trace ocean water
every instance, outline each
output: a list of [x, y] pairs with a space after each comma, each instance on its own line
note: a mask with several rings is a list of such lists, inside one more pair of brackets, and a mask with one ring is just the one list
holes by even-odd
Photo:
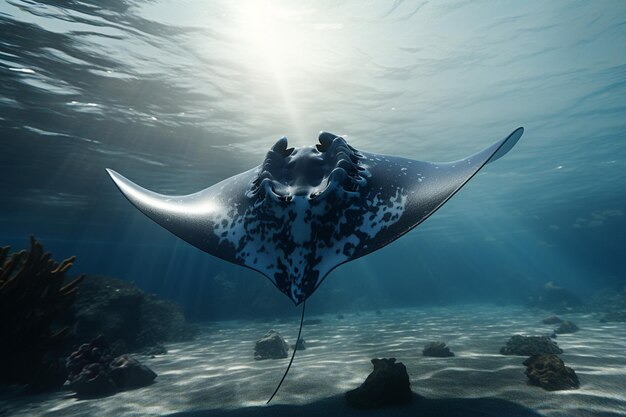
[[[227, 332], [242, 326], [250, 334], [233, 336], [237, 343], [252, 343], [255, 323], [261, 336], [275, 318], [294, 320], [287, 338], [294, 339], [299, 310], [258, 273], [226, 263], [194, 248], [144, 217], [120, 194], [104, 170], [109, 167], [150, 190], [177, 195], [195, 192], [260, 164], [269, 148], [283, 135], [293, 147], [315, 144], [320, 130], [341, 134], [357, 149], [427, 161], [453, 161], [472, 155], [523, 125], [526, 134], [508, 155], [486, 167], [427, 221], [386, 248], [335, 269], [307, 303], [308, 314], [323, 316], [326, 324], [339, 312], [364, 325], [343, 333], [328, 323], [324, 337], [370, 333], [366, 316], [379, 309], [392, 327], [393, 311], [417, 311], [415, 320], [395, 332], [419, 332], [424, 310], [447, 323], [446, 337], [480, 358], [490, 348], [457, 337], [464, 328], [474, 337], [491, 316], [526, 317], [528, 327], [543, 316], [524, 309], [547, 288], [560, 286], [585, 303], [598, 294], [626, 292], [626, 4], [621, 1], [572, 2], [458, 1], [299, 1], [23, 1], [9, 0], [0, 4], [0, 244], [23, 249], [34, 234], [57, 259], [77, 255], [72, 272], [110, 276], [131, 281], [146, 291], [180, 303], [189, 320], [203, 323], [201, 340], [216, 344], [215, 327]], [[478, 369], [465, 363], [453, 368], [431, 389], [421, 373], [443, 377], [430, 363], [426, 369], [406, 356], [415, 390], [431, 398], [495, 396], [549, 415], [624, 415], [623, 382], [607, 386], [594, 377], [572, 404], [569, 394], [542, 399], [543, 392], [515, 386], [510, 373], [504, 372], [501, 386], [475, 391], [443, 388], [463, 370]], [[316, 403], [343, 392], [367, 375], [370, 357], [398, 353], [384, 348], [393, 342], [385, 339], [368, 351], [344, 341], [335, 351], [323, 352], [326, 366], [354, 354], [355, 368], [341, 365], [342, 377], [320, 390], [323, 381], [334, 374], [316, 370], [313, 355], [303, 367], [322, 376], [296, 386], [277, 399], [286, 404]], [[623, 358], [624, 322], [599, 328], [596, 315], [574, 317], [588, 321], [588, 333], [569, 340], [572, 361], [590, 375], [626, 377]], [[231, 352], [216, 362], [232, 360], [248, 373], [224, 378], [225, 393], [254, 379], [251, 389], [228, 396], [227, 407], [258, 405], [276, 381], [267, 382], [267, 368], [280, 375], [284, 363], [252, 366]], [[121, 409], [121, 415], [156, 415], [193, 409], [194, 404], [216, 409], [221, 388], [204, 379], [208, 392], [196, 385], [185, 403], [161, 401], [152, 408]], [[190, 371], [174, 354], [154, 362], [166, 372], [157, 395], [167, 399], [167, 383], [176, 386], [175, 369]], [[12, 411], [43, 416], [47, 407], [62, 416], [66, 405], [53, 397]], [[579, 361], [606, 336], [605, 363]], [[500, 329], [502, 343], [516, 330], [513, 324]], [[433, 332], [415, 338], [416, 353]], [[453, 318], [474, 316], [476, 321], [463, 326]], [[188, 354], [196, 345], [182, 345], [172, 351]], [[486, 359], [484, 366], [509, 368]], [[115, 396], [107, 399], [109, 405], [122, 404]]]

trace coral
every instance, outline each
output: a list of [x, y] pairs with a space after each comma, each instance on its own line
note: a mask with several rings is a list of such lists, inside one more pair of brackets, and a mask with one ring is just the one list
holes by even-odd
[[61, 385], [65, 379], [62, 365], [55, 357], [54, 352], [62, 349], [69, 336], [69, 327], [55, 328], [55, 324], [65, 313], [75, 300], [78, 284], [84, 277], [78, 277], [67, 284], [63, 284], [66, 273], [73, 264], [75, 257], [68, 258], [60, 263], [55, 262], [49, 253], [44, 253], [43, 246], [31, 235], [29, 251], [22, 251], [9, 255], [9, 247], [0, 248], [0, 337], [2, 341], [0, 348], [0, 384], [29, 384], [37, 388], [44, 388]]
[[68, 374], [68, 387], [77, 393], [78, 398], [100, 397], [113, 394], [119, 391], [150, 385], [157, 376], [152, 370], [126, 354], [114, 357], [114, 353], [104, 336], [100, 335], [89, 343], [83, 344], [67, 358], [66, 363]]
[[500, 353], [504, 355], [509, 355], [528, 356], [540, 354], [560, 354], [564, 352], [558, 347], [556, 343], [546, 336], [530, 336], [514, 335], [507, 341], [506, 346], [504, 346], [500, 349]]
[[453, 352], [451, 352], [448, 346], [443, 342], [430, 342], [424, 347], [423, 352], [423, 356], [434, 357], [451, 357], [455, 356]]
[[534, 355], [523, 362], [527, 369], [525, 372], [528, 378], [530, 384], [540, 386], [545, 389], [550, 391], [572, 389], [579, 387], [579, 380], [575, 372], [572, 368], [565, 366], [563, 362], [557, 355], [551, 354]]

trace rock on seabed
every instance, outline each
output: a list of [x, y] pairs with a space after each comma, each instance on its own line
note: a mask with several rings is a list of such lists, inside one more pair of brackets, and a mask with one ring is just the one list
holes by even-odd
[[346, 393], [345, 397], [349, 405], [358, 408], [377, 408], [388, 406], [405, 404], [411, 401], [412, 395], [409, 378], [405, 365], [400, 362], [396, 363], [396, 358], [391, 358], [387, 359], [371, 359], [374, 369], [361, 386]]
[[270, 330], [259, 340], [255, 344], [254, 358], [257, 360], [274, 359], [280, 359], [288, 357], [288, 345], [280, 334], [274, 330]]

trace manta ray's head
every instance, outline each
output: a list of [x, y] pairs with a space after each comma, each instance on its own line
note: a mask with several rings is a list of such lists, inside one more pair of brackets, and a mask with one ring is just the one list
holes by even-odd
[[361, 185], [365, 185], [369, 173], [360, 163], [363, 156], [346, 142], [344, 138], [327, 132], [321, 132], [319, 138], [319, 145], [297, 148], [288, 148], [287, 138], [283, 137], [269, 150], [258, 174], [247, 194], [249, 198], [265, 198], [269, 197], [279, 201], [290, 202], [294, 197], [305, 196], [310, 200], [317, 199], [334, 191], [354, 192]]

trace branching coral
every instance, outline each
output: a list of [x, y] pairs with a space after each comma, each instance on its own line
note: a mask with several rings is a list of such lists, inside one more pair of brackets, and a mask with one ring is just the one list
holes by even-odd
[[55, 322], [62, 317], [75, 300], [78, 284], [84, 277], [80, 276], [63, 286], [65, 275], [75, 260], [74, 256], [59, 263], [55, 262], [49, 253], [44, 253], [43, 247], [35, 238], [30, 237], [30, 250], [9, 254], [9, 247], [0, 248], [0, 340], [0, 384], [30, 384], [34, 386], [47, 387], [63, 383], [64, 375], [53, 352], [63, 348], [69, 333], [69, 327], [54, 328]]

